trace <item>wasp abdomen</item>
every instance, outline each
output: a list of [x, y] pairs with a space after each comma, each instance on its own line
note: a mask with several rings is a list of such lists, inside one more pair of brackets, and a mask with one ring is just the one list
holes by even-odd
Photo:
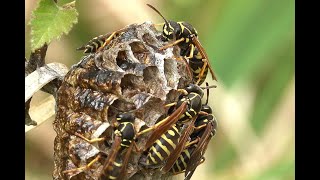
[[149, 151], [147, 158], [147, 165], [155, 165], [160, 163], [164, 161], [171, 153], [174, 149], [175, 149], [180, 137], [180, 126], [176, 125], [173, 125], [172, 127], [157, 140], [155, 142], [150, 148]]
[[186, 149], [181, 153], [179, 157], [176, 161], [174, 165], [172, 167], [169, 172], [176, 174], [177, 173], [183, 172], [185, 170], [190, 159], [190, 155], [195, 148], [195, 146], [192, 146]]

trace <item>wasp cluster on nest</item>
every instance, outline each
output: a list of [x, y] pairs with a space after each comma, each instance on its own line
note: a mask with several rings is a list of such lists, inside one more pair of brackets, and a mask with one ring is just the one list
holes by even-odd
[[[127, 26], [124, 31], [101, 50], [86, 56], [77, 64], [73, 66], [66, 76], [57, 94], [57, 110], [54, 128], [57, 134], [54, 144], [54, 167], [53, 179], [100, 179], [104, 173], [108, 157], [111, 152], [115, 138], [115, 132], [121, 123], [117, 122], [117, 115], [120, 113], [131, 112], [134, 118], [133, 124], [135, 132], [139, 132], [141, 127], [151, 127], [158, 121], [167, 116], [168, 108], [164, 105], [177, 101], [180, 94], [177, 90], [183, 88], [192, 81], [188, 75], [187, 68], [185, 62], [176, 60], [180, 55], [177, 47], [159, 50], [165, 43], [158, 37], [162, 36], [149, 21], [142, 24], [135, 24]], [[160, 179], [162, 175], [159, 167], [145, 172], [143, 164], [139, 163], [140, 157], [146, 154], [132, 149], [125, 171], [125, 178], [143, 177], [147, 179]], [[140, 147], [144, 147], [148, 137], [148, 133], [133, 140]], [[117, 153], [113, 160], [125, 155], [126, 151]]]

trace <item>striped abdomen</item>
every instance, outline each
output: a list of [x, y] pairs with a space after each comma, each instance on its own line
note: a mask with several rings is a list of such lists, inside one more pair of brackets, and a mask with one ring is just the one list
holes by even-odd
[[190, 156], [192, 152], [195, 148], [195, 146], [191, 146], [189, 147], [183, 151], [181, 153], [179, 157], [176, 161], [174, 165], [172, 167], [169, 172], [176, 174], [183, 172], [185, 170], [186, 170], [187, 165], [190, 159]]
[[108, 44], [109, 42], [117, 37], [124, 32], [117, 32], [109, 33], [105, 35], [101, 35], [96, 37], [92, 39], [86, 44], [76, 49], [79, 50], [84, 50], [84, 53], [91, 53], [95, 52], [101, 48], [102, 48]]
[[76, 49], [79, 50], [84, 50], [84, 53], [88, 53], [95, 52], [103, 45], [105, 41], [109, 36], [110, 35], [102, 35], [98, 36], [90, 40], [89, 42], [82, 46]]
[[120, 175], [121, 169], [123, 165], [121, 161], [121, 159], [119, 155], [115, 160], [110, 167], [107, 168], [105, 172], [101, 175], [100, 179], [102, 180], [111, 179], [109, 180], [114, 179], [118, 179], [116, 178]]
[[199, 78], [201, 78], [200, 83], [199, 81], [198, 85], [201, 85], [205, 80], [208, 73], [208, 66], [205, 67], [204, 73], [202, 77], [198, 77], [204, 64], [203, 60], [202, 62], [202, 57], [200, 53], [197, 49], [196, 46], [193, 53], [193, 57], [189, 59], [189, 66], [193, 74], [193, 79], [196, 83], [197, 82]]
[[148, 154], [146, 164], [147, 165], [149, 166], [156, 165], [164, 161], [171, 153], [174, 149], [175, 149], [180, 137], [180, 126], [179, 126], [175, 124], [157, 140], [155, 142], [150, 148]]

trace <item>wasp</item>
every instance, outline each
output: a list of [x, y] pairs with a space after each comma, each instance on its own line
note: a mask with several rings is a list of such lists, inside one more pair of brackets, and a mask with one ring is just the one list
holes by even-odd
[[[100, 175], [100, 179], [120, 179], [124, 178], [126, 166], [128, 162], [134, 144], [137, 151], [138, 148], [134, 140], [136, 135], [133, 123], [136, 118], [129, 112], [125, 113], [121, 113], [117, 114], [116, 119], [118, 123], [117, 128], [114, 133], [115, 137], [110, 151], [107, 158], [104, 163], [102, 172]], [[78, 171], [88, 169], [103, 156], [99, 155], [86, 166], [74, 169], [64, 171], [63, 173], [69, 173]], [[100, 138], [88, 140], [88, 139], [81, 135], [77, 134], [77, 135], [90, 143], [105, 140], [105, 138]], [[124, 151], [125, 155], [123, 156]]]
[[[145, 151], [149, 148], [146, 162], [145, 166], [153, 167], [163, 162], [167, 159], [171, 159], [179, 155], [184, 148], [191, 133], [193, 129], [193, 124], [196, 118], [202, 107], [201, 100], [203, 96], [203, 92], [202, 88], [194, 84], [190, 84], [183, 89], [180, 89], [181, 92], [184, 92], [179, 98], [178, 102], [169, 104], [166, 106], [175, 106], [176, 110], [166, 118], [162, 120], [155, 125], [138, 133], [139, 135], [151, 130], [154, 130], [147, 142], [145, 146]], [[190, 122], [187, 127], [183, 132], [181, 137], [181, 126], [188, 122]], [[180, 107], [184, 106], [184, 108]]]
[[111, 33], [108, 33], [104, 35], [100, 35], [96, 37], [95, 37], [85, 44], [75, 50], [83, 50], [84, 53], [93, 53], [99, 51], [107, 45], [114, 39], [117, 37], [118, 37], [124, 33], [125, 28], [118, 30]]
[[207, 148], [207, 146], [212, 137], [216, 134], [216, 130], [217, 126], [216, 118], [212, 115], [212, 111], [211, 107], [207, 105], [203, 105], [201, 111], [208, 113], [207, 115], [203, 114], [199, 114], [194, 124], [195, 128], [190, 137], [192, 143], [188, 143], [185, 148], [181, 153], [169, 171], [174, 174], [178, 174], [184, 172], [185, 172], [185, 178], [190, 179], [197, 166], [204, 162], [206, 160], [203, 156]]
[[213, 79], [217, 81], [216, 77], [211, 66], [210, 65], [208, 56], [206, 52], [198, 39], [198, 34], [195, 28], [190, 24], [186, 22], [178, 22], [166, 19], [156, 8], [149, 4], [146, 4], [155, 11], [162, 17], [165, 22], [163, 26], [163, 34], [162, 34], [164, 41], [175, 41], [159, 49], [162, 50], [173, 46], [178, 45], [180, 49], [180, 56], [186, 56], [187, 59], [189, 59], [189, 66], [193, 72], [193, 78], [196, 82], [196, 84], [201, 85], [204, 81], [207, 75], [208, 69], [209, 69]]
[[209, 91], [208, 91], [207, 99], [206, 103], [202, 105], [201, 111], [208, 113], [206, 114], [199, 114], [194, 124], [194, 130], [190, 136], [191, 142], [187, 144], [185, 149], [181, 153], [174, 163], [173, 165], [166, 165], [167, 169], [171, 167], [168, 171], [174, 174], [178, 174], [184, 172], [185, 172], [185, 180], [190, 179], [197, 167], [199, 165], [205, 161], [204, 155], [208, 145], [212, 137], [216, 134], [217, 124], [216, 118], [214, 117], [212, 108], [208, 104]]

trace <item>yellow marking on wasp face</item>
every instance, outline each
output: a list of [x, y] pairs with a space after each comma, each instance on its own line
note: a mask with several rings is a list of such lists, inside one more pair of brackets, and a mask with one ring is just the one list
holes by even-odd
[[164, 34], [169, 35], [169, 31], [168, 33], [166, 26], [167, 28], [166, 24], [163, 29]]
[[115, 162], [114, 161], [114, 165], [118, 167], [121, 167], [122, 165], [122, 164]]
[[[171, 139], [168, 139], [165, 135], [164, 133], [161, 137], [162, 138], [173, 147], [174, 150], [176, 147], [176, 146]], [[159, 141], [161, 140], [156, 140]]]
[[163, 30], [165, 35], [166, 34], [168, 36], [172, 34], [174, 29], [169, 22], [169, 28], [173, 31], [167, 31], [167, 26], [165, 23]]
[[161, 161], [164, 160], [164, 156], [163, 158], [161, 154], [160, 153], [160, 151], [159, 153], [153, 145], [151, 148], [151, 149], [157, 156]]
[[174, 29], [169, 22], [169, 28], [172, 30], [171, 33]]

